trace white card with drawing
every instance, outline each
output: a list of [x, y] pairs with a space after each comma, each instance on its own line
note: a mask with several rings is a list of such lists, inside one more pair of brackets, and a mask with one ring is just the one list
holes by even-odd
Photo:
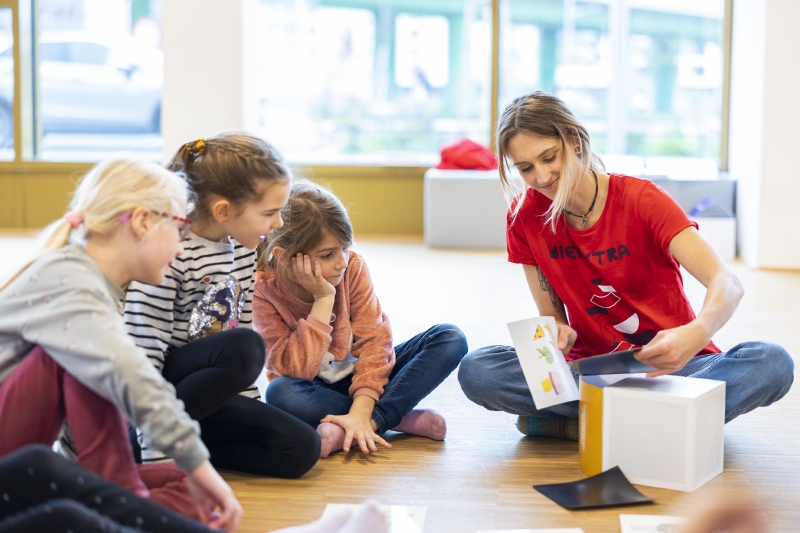
[[622, 533], [678, 533], [688, 521], [687, 519], [682, 517], [655, 515], [642, 515], [620, 514], [620, 523]]
[[[382, 505], [378, 507], [386, 514], [389, 526], [389, 533], [421, 533], [423, 529], [427, 508], [420, 506]], [[327, 505], [323, 513], [323, 517], [330, 513], [342, 508], [351, 508], [354, 512], [361, 504], [334, 504], [332, 503]]]
[[578, 389], [570, 369], [557, 345], [557, 326], [554, 317], [538, 317], [510, 323], [507, 325], [527, 383], [537, 410], [580, 399]]
[[524, 529], [502, 530], [481, 530], [476, 533], [584, 533], [583, 529], [577, 528], [557, 528], [555, 529]]

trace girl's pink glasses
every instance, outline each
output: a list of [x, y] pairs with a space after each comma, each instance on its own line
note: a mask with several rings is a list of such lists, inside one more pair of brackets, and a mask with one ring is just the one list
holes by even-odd
[[[185, 240], [189, 235], [191, 226], [191, 222], [189, 219], [180, 217], [167, 213], [152, 211], [151, 212], [162, 217], [174, 220], [179, 222], [178, 228], [180, 240]], [[128, 221], [132, 217], [132, 213], [130, 214], [123, 215], [118, 218], [119, 222], [124, 223]]]

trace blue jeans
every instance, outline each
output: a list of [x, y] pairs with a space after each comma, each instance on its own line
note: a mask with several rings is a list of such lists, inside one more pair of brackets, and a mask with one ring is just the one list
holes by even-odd
[[[701, 378], [726, 382], [726, 423], [758, 407], [769, 405], [783, 397], [792, 386], [794, 364], [790, 355], [781, 346], [763, 342], [748, 342], [737, 345], [726, 353], [697, 356], [672, 375]], [[506, 412], [518, 415], [551, 418], [578, 417], [578, 400], [540, 410], [536, 408], [524, 377], [514, 348], [507, 346], [488, 346], [469, 353], [462, 361], [458, 376], [463, 392], [473, 402], [489, 410]]]
[[[382, 395], [375, 405], [372, 417], [381, 433], [398, 425], [403, 417], [452, 373], [468, 350], [466, 338], [458, 327], [448, 324], [435, 326], [405, 342], [395, 347], [396, 361]], [[311, 380], [286, 377], [280, 377], [271, 381], [265, 393], [267, 403], [284, 410], [314, 427], [328, 414], [343, 415], [349, 412], [352, 402], [348, 392], [352, 381], [352, 374], [335, 383], [330, 384], [318, 378]]]

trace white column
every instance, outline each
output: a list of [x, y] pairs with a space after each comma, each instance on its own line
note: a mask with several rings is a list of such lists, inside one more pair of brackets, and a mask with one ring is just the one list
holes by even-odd
[[622, 0], [611, 0], [609, 4], [609, 33], [611, 37], [611, 63], [614, 81], [610, 84], [608, 94], [608, 127], [605, 153], [612, 154], [627, 154], [627, 120], [628, 107], [631, 91], [628, 89], [631, 69], [630, 62], [629, 36], [630, 32], [630, 6]]
[[797, 231], [800, 200], [800, 166], [798, 160], [800, 144], [800, 71], [797, 66], [800, 35], [796, 27], [800, 17], [800, 3], [796, 0], [735, 0], [733, 12], [729, 170], [738, 179], [737, 206], [740, 254], [750, 266], [766, 268], [800, 268], [800, 235]]
[[164, 157], [168, 160], [181, 144], [195, 139], [233, 130], [254, 131], [258, 114], [254, 80], [258, 66], [255, 62], [255, 36], [258, 4], [256, 0], [168, 0], [163, 3], [164, 82], [162, 112], [162, 129], [164, 140]]

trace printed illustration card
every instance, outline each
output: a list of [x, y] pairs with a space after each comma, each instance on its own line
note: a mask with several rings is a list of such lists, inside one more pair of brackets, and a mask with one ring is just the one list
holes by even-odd
[[654, 515], [643, 515], [621, 514], [620, 517], [621, 533], [679, 533], [688, 520], [682, 517]]
[[527, 383], [531, 392], [536, 408], [540, 409], [579, 399], [579, 392], [569, 367], [557, 345], [557, 326], [554, 317], [538, 317], [510, 323], [507, 325]]
[[[385, 505], [380, 507], [386, 514], [388, 520], [390, 533], [422, 533], [427, 508], [420, 506], [409, 506]], [[331, 504], [327, 505], [323, 513], [324, 516], [338, 509], [349, 507], [355, 511], [361, 504]]]
[[476, 533], [584, 533], [583, 529], [577, 528], [557, 528], [555, 529], [523, 529], [501, 530], [485, 530], [479, 531]]

